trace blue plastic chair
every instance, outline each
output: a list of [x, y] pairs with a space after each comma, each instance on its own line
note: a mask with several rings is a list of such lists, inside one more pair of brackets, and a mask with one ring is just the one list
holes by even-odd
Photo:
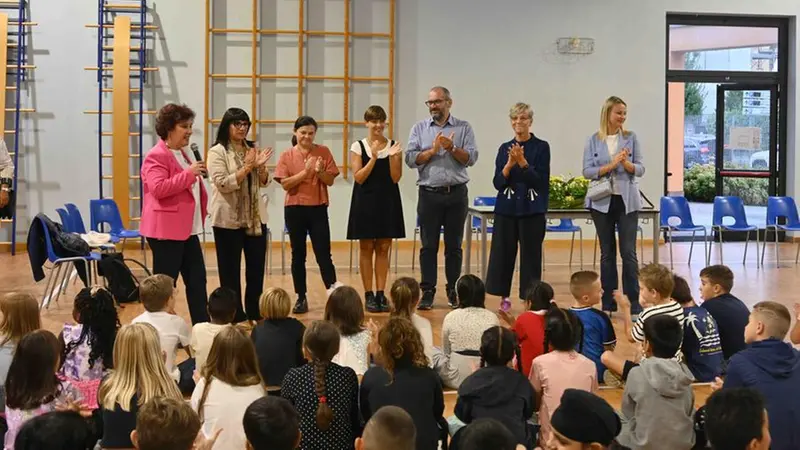
[[[766, 247], [766, 231], [773, 228], [775, 240], [776, 267], [779, 267], [778, 234], [778, 230], [789, 231], [800, 231], [800, 220], [795, 200], [791, 197], [769, 197], [767, 204], [765, 234], [765, 241], [762, 248], [761, 262], [762, 266]], [[797, 264], [800, 257], [800, 240], [797, 246], [797, 250], [795, 263]], [[785, 224], [778, 223], [780, 217], [787, 219]]]
[[[122, 241], [122, 250], [124, 253], [124, 246], [126, 239], [141, 239], [143, 248], [145, 243], [145, 238], [140, 234], [138, 230], [130, 230], [125, 228], [117, 205], [113, 199], [107, 198], [103, 199], [96, 199], [90, 200], [90, 226], [92, 231], [102, 232], [102, 225], [107, 223], [110, 227], [110, 235]], [[147, 266], [147, 252], [143, 251], [144, 265]]]
[[67, 211], [71, 217], [72, 223], [74, 227], [74, 231], [81, 234], [85, 234], [86, 230], [84, 222], [80, 211], [76, 205], [72, 203], [66, 203], [65, 206]]
[[[70, 216], [73, 228], [72, 231], [80, 234], [85, 234], [87, 231], [80, 211], [76, 205], [72, 203], [65, 204], [66, 209]], [[115, 244], [119, 242], [120, 238], [114, 235], [110, 235], [110, 240], [108, 241], [112, 244]]]
[[57, 208], [56, 211], [60, 218], [64, 231], [69, 232], [75, 232], [74, 228], [74, 224], [72, 218], [68, 212], [63, 208]]
[[62, 291], [66, 289], [68, 278], [72, 272], [69, 267], [65, 267], [65, 263], [69, 266], [76, 261], [82, 261], [85, 267], [88, 285], [92, 286], [92, 273], [90, 270], [90, 257], [67, 257], [61, 258], [55, 253], [47, 226], [41, 221], [45, 242], [46, 252], [48, 260], [53, 264], [50, 270], [50, 275], [47, 280], [42, 300], [40, 304], [40, 308], [49, 307], [50, 301], [55, 299], [56, 303]]
[[[710, 265], [710, 254], [707, 244], [707, 230], [705, 226], [695, 224], [693, 220], [687, 199], [682, 196], [663, 196], [660, 201], [660, 230], [666, 231], [669, 245], [670, 255], [670, 262], [671, 270], [673, 267], [673, 249], [672, 244], [673, 242], [672, 231], [685, 232], [692, 232], [692, 239], [690, 244], [689, 263], [691, 262], [694, 240], [697, 231], [703, 231], [703, 242], [706, 266]], [[669, 219], [675, 217], [680, 218], [680, 223], [676, 224], [670, 224]]]
[[[574, 224], [573, 220], [568, 218], [559, 219], [559, 225], [547, 225], [545, 230], [549, 233], [571, 233], [571, 240], [569, 266], [571, 270], [571, 265], [572, 265], [574, 249], [575, 233], [579, 233], [579, 241], [580, 263], [581, 271], [583, 268], [583, 252], [582, 243], [583, 239], [581, 227]], [[542, 252], [543, 267], [544, 267], [545, 251]]]
[[[756, 237], [756, 258], [757, 266], [760, 265], [758, 254], [760, 240], [758, 234], [758, 228], [748, 224], [743, 203], [740, 197], [734, 196], [716, 196], [713, 203], [712, 222], [712, 231], [717, 230], [719, 234], [720, 263], [723, 263], [723, 231], [735, 231], [739, 232], [746, 231], [747, 235], [743, 259], [743, 265], [746, 261], [747, 250], [750, 239], [750, 232], [755, 231]], [[731, 217], [735, 220], [733, 225], [724, 225], [722, 219], [726, 217]], [[710, 245], [714, 244], [712, 239]]]

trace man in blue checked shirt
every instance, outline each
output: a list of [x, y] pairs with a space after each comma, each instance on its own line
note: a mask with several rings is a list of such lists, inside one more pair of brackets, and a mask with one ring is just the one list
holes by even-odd
[[420, 249], [421, 283], [423, 294], [418, 309], [432, 309], [437, 281], [437, 256], [439, 247], [440, 229], [444, 231], [446, 287], [448, 303], [451, 307], [457, 307], [455, 284], [461, 274], [462, 256], [461, 247], [468, 205], [468, 177], [467, 168], [474, 165], [478, 157], [474, 134], [470, 124], [451, 115], [450, 110], [453, 103], [449, 90], [441, 85], [431, 89], [425, 104], [429, 109], [431, 116], [415, 124], [411, 130], [404, 161], [410, 168], [418, 170], [419, 199], [417, 209], [422, 244]]

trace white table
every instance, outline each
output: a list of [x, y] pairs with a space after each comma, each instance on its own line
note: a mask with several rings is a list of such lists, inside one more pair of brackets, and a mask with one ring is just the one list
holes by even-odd
[[[466, 254], [464, 260], [464, 274], [471, 274], [471, 255], [473, 230], [472, 225], [474, 216], [480, 218], [481, 264], [482, 279], [486, 280], [487, 268], [487, 225], [494, 217], [494, 206], [469, 206], [466, 224]], [[649, 219], [652, 225], [653, 243], [653, 262], [659, 262], [660, 211], [653, 208], [640, 210], [638, 214], [640, 219]], [[551, 209], [546, 214], [547, 219], [586, 219], [591, 220], [591, 213], [589, 209]]]

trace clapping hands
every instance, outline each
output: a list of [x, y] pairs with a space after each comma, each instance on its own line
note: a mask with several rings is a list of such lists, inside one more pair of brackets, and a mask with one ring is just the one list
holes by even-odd
[[388, 154], [390, 157], [401, 154], [402, 150], [401, 146], [399, 142], [395, 142], [395, 143], [389, 150]]
[[272, 147], [268, 147], [257, 153], [255, 160], [255, 166], [260, 167], [264, 166], [271, 158], [274, 152]]
[[444, 137], [441, 131], [436, 134], [433, 144], [433, 149], [437, 151], [442, 148], [451, 153], [454, 147], [453, 144], [453, 139], [456, 132], [451, 132], [448, 137]]
[[515, 142], [514, 144], [509, 147], [508, 153], [508, 157], [507, 166], [512, 167], [515, 165], [518, 165], [522, 167], [527, 165], [527, 162], [524, 156], [524, 148]]

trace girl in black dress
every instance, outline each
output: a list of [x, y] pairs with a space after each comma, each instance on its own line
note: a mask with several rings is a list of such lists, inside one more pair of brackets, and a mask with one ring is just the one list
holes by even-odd
[[[364, 117], [369, 133], [368, 137], [354, 143], [351, 147], [351, 164], [355, 180], [351, 203], [347, 235], [348, 240], [360, 239], [360, 270], [365, 293], [366, 309], [370, 312], [389, 312], [389, 307], [384, 293], [389, 267], [389, 251], [393, 238], [405, 238], [405, 230], [401, 199], [398, 184], [402, 174], [402, 151], [399, 143], [386, 138], [383, 134], [386, 125], [387, 115], [382, 107], [374, 105], [365, 110]], [[373, 293], [373, 253], [374, 263], [375, 286], [377, 292]]]

